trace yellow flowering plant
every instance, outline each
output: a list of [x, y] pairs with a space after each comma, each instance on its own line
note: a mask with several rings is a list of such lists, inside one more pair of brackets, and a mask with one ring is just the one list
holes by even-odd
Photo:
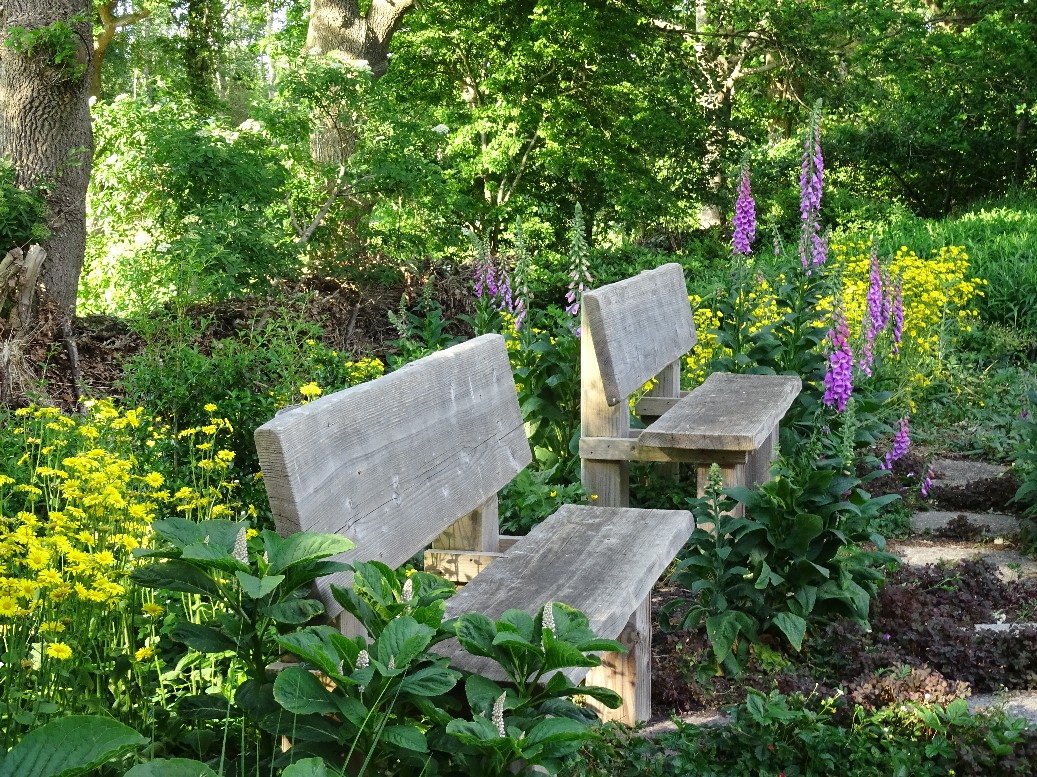
[[[107, 401], [89, 402], [84, 416], [69, 416], [52, 407], [26, 407], [7, 414], [1, 444], [6, 455], [0, 469], [0, 642], [4, 655], [0, 675], [0, 738], [10, 745], [23, 729], [37, 726], [46, 715], [58, 712], [94, 712], [102, 709], [137, 725], [146, 723], [147, 698], [156, 684], [153, 646], [157, 643], [166, 606], [150, 592], [130, 584], [127, 576], [137, 563], [132, 551], [151, 546], [155, 518], [172, 513], [197, 518], [241, 513], [245, 509], [233, 502], [232, 455], [217, 444], [221, 421], [184, 439], [170, 440], [168, 431], [138, 408], [122, 409]], [[189, 483], [177, 488], [171, 453], [180, 452]]]

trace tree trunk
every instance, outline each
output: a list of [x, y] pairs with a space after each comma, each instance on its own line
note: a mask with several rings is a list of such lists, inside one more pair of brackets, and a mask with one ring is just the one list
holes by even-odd
[[[361, 14], [358, 0], [311, 0], [311, 10], [307, 38], [304, 51], [327, 53], [338, 50], [351, 59], [366, 61], [375, 80], [388, 70], [390, 42], [403, 17], [414, 6], [414, 0], [372, 0], [366, 14]], [[315, 131], [311, 139], [311, 157], [318, 163], [341, 166], [349, 157], [356, 143], [356, 128], [351, 126], [338, 126], [336, 122], [327, 121]]]
[[[85, 247], [85, 200], [91, 165], [93, 147], [88, 98], [88, 73], [92, 49], [91, 0], [6, 0], [6, 8], [0, 7], [0, 155], [12, 159], [19, 186], [27, 189], [39, 187], [44, 191], [49, 210], [47, 223], [52, 235], [42, 244], [47, 254], [40, 277], [45, 295], [54, 302], [59, 320], [68, 321], [74, 312]], [[19, 27], [31, 31], [50, 26], [53, 32], [35, 39], [41, 43], [20, 53], [9, 45], [10, 30]], [[55, 49], [44, 42], [57, 37], [74, 51], [74, 60], [55, 63]]]
[[212, 110], [218, 105], [217, 74], [217, 58], [223, 46], [223, 0], [187, 0], [186, 21], [186, 34], [183, 44], [183, 56], [187, 77], [188, 89], [192, 100], [201, 110]]
[[93, 55], [90, 62], [90, 96], [100, 100], [102, 87], [102, 67], [107, 50], [119, 30], [142, 20], [150, 15], [151, 9], [143, 9], [127, 13], [116, 15], [117, 5], [117, 0], [108, 0], [96, 6], [101, 25], [101, 29], [94, 42]]

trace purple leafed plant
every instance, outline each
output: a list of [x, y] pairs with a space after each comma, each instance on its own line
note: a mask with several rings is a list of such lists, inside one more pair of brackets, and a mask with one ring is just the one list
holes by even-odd
[[738, 190], [738, 194], [733, 221], [733, 251], [746, 257], [752, 252], [751, 244], [755, 236], [756, 227], [755, 206], [751, 192], [748, 165], [743, 165]]
[[841, 308], [837, 308], [833, 316], [836, 325], [829, 332], [830, 351], [827, 371], [824, 378], [825, 393], [822, 400], [826, 406], [835, 406], [839, 413], [844, 411], [853, 389], [852, 371], [853, 367], [853, 354], [849, 340], [849, 329], [845, 314]]

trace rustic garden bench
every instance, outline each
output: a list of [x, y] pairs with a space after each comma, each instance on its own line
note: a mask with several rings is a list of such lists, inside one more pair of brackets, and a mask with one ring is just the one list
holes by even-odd
[[[448, 618], [475, 611], [495, 619], [512, 607], [535, 614], [550, 600], [582, 610], [599, 637], [624, 641], [630, 648], [629, 654], [605, 654], [602, 667], [567, 672], [571, 679], [611, 688], [624, 697], [624, 706], [607, 716], [629, 723], [650, 717], [650, 590], [693, 532], [693, 519], [687, 511], [616, 509], [566, 505], [503, 552], [497, 518], [497, 492], [532, 460], [504, 340], [498, 335], [485, 335], [416, 361], [374, 381], [342, 390], [281, 413], [256, 431], [255, 438], [277, 529], [283, 536], [300, 530], [341, 533], [357, 543], [342, 561], [377, 560], [395, 568], [427, 548], [426, 569], [468, 583], [446, 603]], [[459, 669], [493, 675], [485, 660], [465, 653], [455, 641], [437, 645]], [[350, 585], [349, 573], [322, 579], [317, 589], [331, 617], [343, 609], [330, 594], [330, 584]]]
[[[697, 466], [698, 494], [702, 495], [709, 466], [715, 462], [723, 469], [725, 487], [765, 481], [776, 446], [779, 423], [802, 387], [798, 376], [714, 373], [692, 392], [680, 391], [680, 361], [696, 342], [693, 315], [682, 270], [679, 264], [669, 264], [584, 293], [582, 302], [581, 415], [580, 449], [583, 484], [599, 505], [617, 507], [629, 505], [629, 461], [687, 462]], [[631, 429], [630, 399], [652, 379], [657, 382], [633, 409], [648, 425], [643, 429]]]

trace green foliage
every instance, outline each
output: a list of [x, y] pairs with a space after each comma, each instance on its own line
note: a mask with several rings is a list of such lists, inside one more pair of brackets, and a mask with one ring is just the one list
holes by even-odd
[[585, 750], [573, 774], [579, 777], [657, 777], [694, 774], [703, 777], [755, 777], [759, 775], [803, 775], [844, 774], [850, 777], [969, 775], [975, 777], [987, 774], [1024, 775], [1032, 768], [1026, 759], [1037, 744], [1037, 738], [1022, 719], [1012, 719], [999, 712], [971, 715], [964, 700], [955, 701], [945, 707], [908, 704], [871, 712], [849, 708], [840, 697], [765, 694], [751, 689], [744, 703], [728, 709], [732, 717], [730, 724], [701, 726], [678, 721], [676, 731], [651, 740], [623, 731], [611, 731], [603, 742]]
[[59, 20], [47, 25], [32, 29], [16, 26], [6, 27], [6, 47], [24, 57], [39, 58], [46, 59], [48, 67], [53, 67], [60, 75], [61, 81], [76, 82], [83, 76], [86, 70], [86, 65], [79, 61], [79, 53], [84, 43], [75, 27], [83, 24], [86, 20], [82, 14], [66, 20]]
[[[897, 498], [894, 494], [872, 499], [855, 477], [838, 475], [834, 469], [785, 470], [755, 490], [742, 487], [722, 491], [719, 469], [714, 466], [704, 499], [692, 500], [698, 522], [710, 528], [697, 527], [673, 574], [672, 580], [691, 594], [666, 603], [661, 613], [663, 629], [675, 629], [672, 613], [680, 612], [680, 629], [706, 629], [717, 667], [737, 676], [748, 661], [750, 649], [766, 631], [778, 636], [799, 652], [809, 631], [815, 631], [828, 620], [844, 616], [866, 625], [871, 601], [883, 581], [883, 568], [896, 559], [880, 551], [885, 541], [870, 528], [881, 506]], [[744, 507], [746, 518], [729, 514], [736, 502]], [[857, 547], [863, 541], [874, 543], [880, 550], [871, 552]]]
[[0, 251], [5, 252], [11, 248], [45, 240], [50, 234], [46, 224], [47, 209], [46, 202], [39, 194], [22, 190], [15, 183], [15, 170], [8, 160], [0, 159]]
[[106, 762], [137, 749], [149, 741], [129, 727], [109, 718], [98, 716], [71, 716], [57, 719], [27, 734], [9, 751], [0, 757], [0, 777], [73, 777], [93, 771]]
[[272, 279], [295, 276], [299, 265], [283, 194], [290, 177], [261, 125], [253, 122], [230, 128], [223, 121], [199, 115], [191, 105], [169, 97], [153, 105], [124, 96], [108, 104], [99, 103], [94, 110], [96, 153], [88, 206], [92, 225], [87, 262], [81, 284], [81, 305], [85, 311], [148, 312], [174, 295], [192, 301], [242, 296], [267, 290]]
[[[1027, 396], [1028, 401], [1023, 410], [1024, 416], [1019, 419], [1020, 435], [1020, 442], [1016, 450], [1016, 458], [1013, 469], [1020, 481], [1020, 485], [1012, 501], [1021, 505], [1025, 515], [1032, 519], [1037, 515], [1037, 422], [1031, 413], [1037, 412], [1037, 391], [1030, 391]], [[1032, 550], [1036, 545], [1037, 534], [1032, 527], [1027, 527], [1022, 534]]]

